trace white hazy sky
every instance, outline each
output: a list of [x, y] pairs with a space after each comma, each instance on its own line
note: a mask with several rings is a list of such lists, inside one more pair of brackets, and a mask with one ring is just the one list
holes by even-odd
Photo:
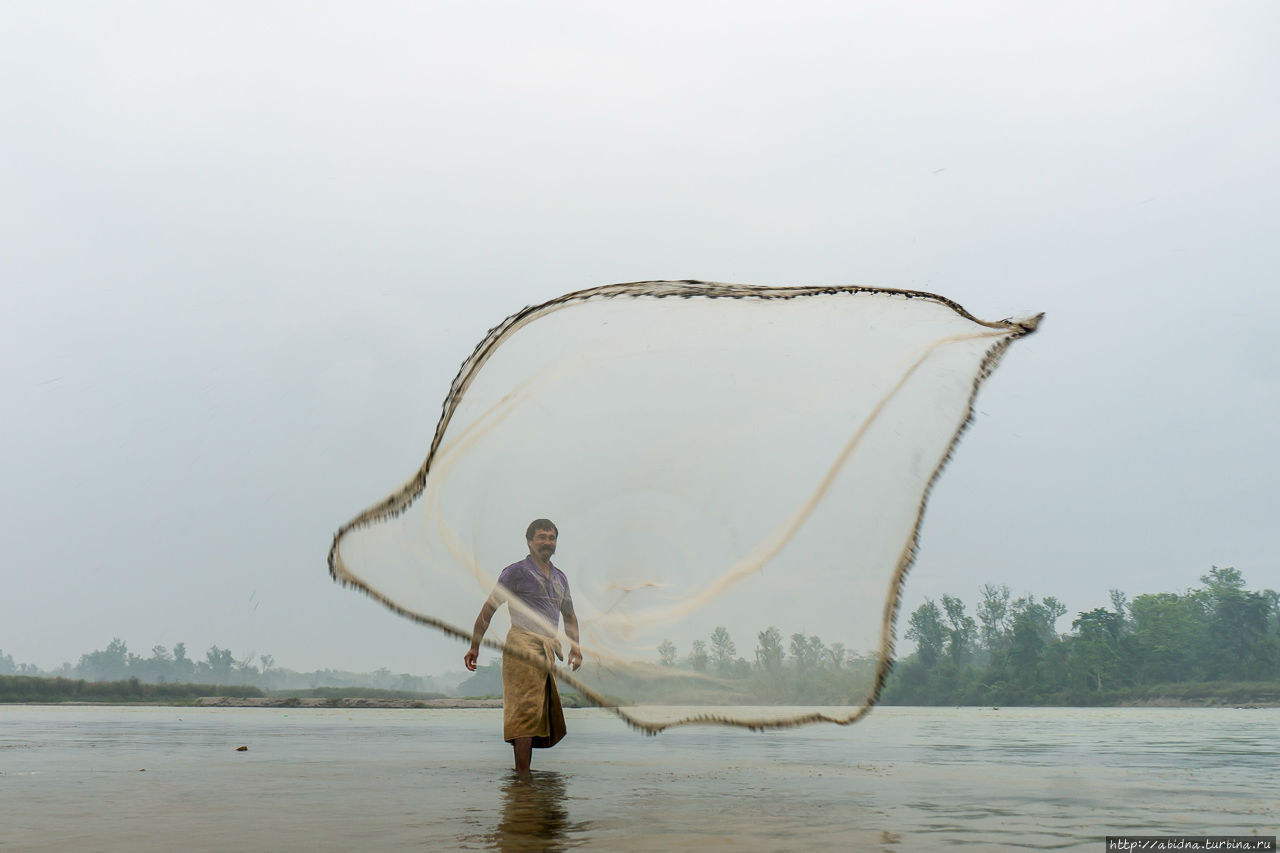
[[0, 23], [0, 447], [2, 571], [0, 650], [47, 668], [121, 637], [137, 652], [183, 640], [196, 656], [213, 643], [297, 669], [325, 667], [429, 673], [458, 669], [462, 650], [329, 581], [324, 558], [335, 528], [405, 480], [424, 458], [449, 381], [484, 332], [514, 310], [585, 286], [642, 279], [695, 278], [755, 284], [859, 284], [938, 291], [988, 319], [1048, 312], [1040, 333], [1014, 348], [979, 400], [979, 417], [933, 496], [905, 608], [947, 591], [973, 603], [983, 582], [1064, 599], [1072, 613], [1104, 604], [1111, 586], [1133, 593], [1187, 589], [1212, 564], [1237, 566], [1254, 588], [1280, 585], [1277, 517], [1280, 269], [1280, 7], [1273, 3], [473, 3], [5, 3]]

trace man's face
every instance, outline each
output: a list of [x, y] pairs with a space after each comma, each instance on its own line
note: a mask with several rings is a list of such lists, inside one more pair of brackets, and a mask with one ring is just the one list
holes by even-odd
[[533, 539], [529, 541], [530, 552], [542, 559], [548, 559], [556, 552], [557, 532], [553, 530], [539, 530], [535, 531]]

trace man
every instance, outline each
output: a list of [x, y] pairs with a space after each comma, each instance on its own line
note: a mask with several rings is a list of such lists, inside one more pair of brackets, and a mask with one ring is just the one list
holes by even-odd
[[517, 773], [529, 772], [533, 747], [550, 748], [563, 738], [566, 728], [554, 674], [554, 658], [563, 658], [557, 634], [561, 614], [571, 646], [567, 663], [576, 671], [583, 661], [579, 645], [579, 630], [566, 576], [549, 561], [555, 551], [559, 531], [549, 519], [534, 519], [525, 533], [530, 556], [505, 568], [475, 621], [470, 649], [464, 657], [464, 664], [470, 672], [477, 669], [480, 644], [497, 608], [507, 603], [512, 625], [504, 644], [503, 659], [504, 739], [513, 745]]

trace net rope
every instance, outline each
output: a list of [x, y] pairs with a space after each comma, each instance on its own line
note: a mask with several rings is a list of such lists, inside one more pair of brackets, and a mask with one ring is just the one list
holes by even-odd
[[[570, 293], [511, 315], [482, 338], [452, 382], [425, 460], [406, 484], [338, 529], [329, 553], [329, 574], [411, 620], [468, 641], [473, 621], [503, 566], [525, 557], [524, 527], [532, 517], [551, 517], [562, 533], [555, 563], [568, 577], [581, 631], [582, 669], [553, 668], [560, 683], [647, 734], [687, 724], [722, 724], [760, 730], [823, 722], [850, 725], [874, 707], [892, 666], [897, 612], [931, 490], [973, 417], [974, 399], [1012, 342], [1035, 331], [1040, 319], [981, 321], [950, 300], [930, 293], [861, 287], [764, 287], [691, 281], [611, 284]], [[504, 615], [494, 619], [483, 646], [501, 652]], [[754, 662], [737, 653], [734, 638], [758, 641]], [[791, 632], [792, 656], [779, 655], [778, 641]], [[516, 597], [506, 607], [536, 618]]]

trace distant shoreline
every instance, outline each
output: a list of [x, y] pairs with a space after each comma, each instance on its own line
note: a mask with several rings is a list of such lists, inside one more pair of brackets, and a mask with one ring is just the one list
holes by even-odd
[[[239, 698], [212, 695], [185, 702], [0, 702], [0, 707], [41, 706], [51, 707], [60, 706], [116, 708], [123, 707], [174, 708], [270, 708], [287, 711], [291, 708], [304, 711], [327, 710], [379, 710], [424, 711], [473, 710], [477, 708], [502, 708], [502, 699], [366, 699], [351, 697], [336, 699]], [[1082, 710], [1108, 708], [1189, 708], [1248, 711], [1266, 708], [1280, 708], [1280, 703], [1268, 698], [1255, 702], [1196, 702], [1183, 699], [1144, 699], [1144, 701], [1118, 702], [1114, 704], [1011, 704], [990, 709], [994, 711], [1028, 708], [1078, 708]], [[939, 706], [910, 706], [906, 704], [881, 704], [880, 708], [935, 708]], [[989, 708], [983, 704], [957, 704], [956, 708]]]
[[[421, 700], [409, 699], [348, 697], [328, 699], [324, 698], [238, 697], [202, 697], [194, 702], [195, 707], [263, 708], [312, 708], [435, 709], [502, 708], [502, 698], [452, 698]], [[1056, 706], [1050, 705], [1009, 705], [1005, 708], [1019, 707], [1122, 708], [1126, 707], [1145, 708], [1167, 707], [1172, 708], [1227, 708], [1244, 709], [1280, 707], [1280, 701], [1270, 698], [1240, 701], [1216, 701], [1212, 699], [1181, 699], [1169, 697], [1137, 700], [1128, 700], [1109, 705]], [[909, 706], [881, 704], [881, 708]], [[990, 706], [955, 706], [981, 708]]]
[[1272, 698], [1260, 698], [1251, 700], [1235, 701], [1223, 701], [1163, 698], [1132, 700], [1126, 701], [1110, 706], [1103, 705], [1090, 707], [1138, 707], [1145, 708], [1168, 707], [1193, 708], [1235, 708], [1239, 709], [1270, 708], [1280, 707], [1280, 702]]
[[[29, 706], [174, 707], [304, 709], [501, 709], [501, 698], [453, 698], [429, 699], [341, 697], [337, 698], [234, 697], [198, 697], [190, 701], [153, 701], [131, 702], [107, 701], [59, 701], [0, 702], [0, 707]], [[1270, 698], [1229, 702], [1195, 699], [1158, 698], [1093, 705], [1011, 705], [999, 706], [1007, 709], [1036, 708], [1178, 708], [1201, 709], [1257, 709], [1280, 708], [1280, 701]], [[940, 707], [880, 704], [878, 708]], [[983, 705], [958, 705], [954, 708], [1001, 708]], [[566, 704], [566, 708], [591, 706]]]
[[501, 698], [480, 698], [476, 699], [456, 698], [428, 699], [343, 697], [339, 698], [255, 697], [220, 697], [200, 697], [193, 704], [197, 707], [290, 708], [341, 708], [408, 709], [451, 709], [502, 708]]

